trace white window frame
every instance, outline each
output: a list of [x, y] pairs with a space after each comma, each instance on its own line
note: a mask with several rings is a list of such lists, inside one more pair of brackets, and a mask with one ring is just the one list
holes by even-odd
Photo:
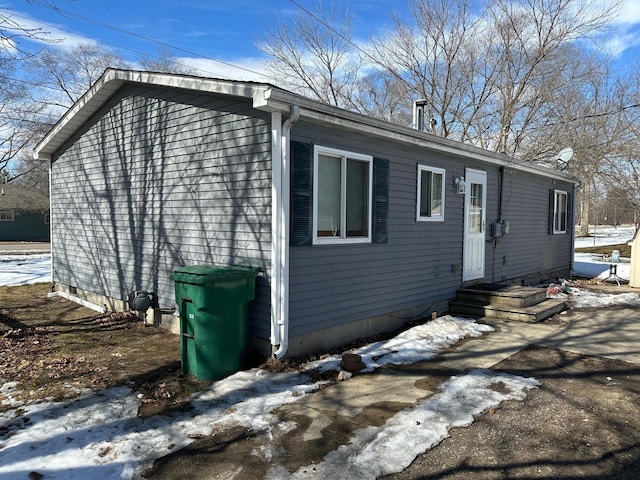
[[[313, 177], [313, 244], [319, 245], [328, 244], [338, 244], [371, 243], [372, 239], [373, 179], [373, 157], [371, 156], [327, 147], [315, 146], [314, 150]], [[318, 179], [319, 175], [318, 170], [318, 158], [320, 154], [330, 156], [341, 158], [341, 189], [340, 202], [341, 224], [339, 230], [341, 233], [341, 237], [318, 237]], [[368, 200], [367, 217], [368, 227], [367, 229], [368, 235], [360, 237], [346, 237], [346, 170], [347, 158], [367, 162], [368, 166]]]
[[[554, 190], [554, 197], [553, 220], [553, 234], [563, 234], [567, 233], [568, 217], [568, 192], [563, 190]], [[560, 226], [558, 225], [560, 218], [558, 207], [559, 201], [558, 201], [560, 196], [564, 196], [564, 204], [565, 208], [564, 213], [564, 229], [558, 228]]]
[[0, 221], [4, 221], [11, 222], [15, 221], [15, 215], [14, 211], [10, 210], [0, 210]]
[[[439, 222], [444, 221], [445, 215], [445, 197], [446, 173], [445, 169], [423, 165], [419, 164], [417, 174], [417, 193], [416, 216], [416, 221]], [[426, 172], [438, 174], [442, 176], [441, 196], [441, 214], [435, 215], [421, 215], [420, 209], [422, 200], [421, 192], [422, 192], [421, 184], [422, 180], [422, 172]]]

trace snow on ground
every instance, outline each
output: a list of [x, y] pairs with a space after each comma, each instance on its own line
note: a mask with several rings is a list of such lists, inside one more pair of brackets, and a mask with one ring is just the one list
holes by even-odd
[[[486, 370], [476, 370], [466, 374], [452, 377], [441, 385], [439, 393], [419, 403], [413, 408], [402, 410], [380, 427], [371, 426], [356, 431], [352, 441], [331, 452], [319, 463], [301, 467], [291, 474], [282, 467], [272, 468], [267, 474], [267, 478], [278, 480], [344, 478], [375, 479], [379, 476], [402, 471], [412, 463], [416, 456], [436, 445], [446, 438], [450, 429], [467, 426], [473, 423], [474, 416], [497, 406], [504, 400], [524, 400], [527, 390], [540, 385], [535, 379], [514, 376]], [[509, 392], [501, 393], [491, 387], [499, 384]]]
[[624, 225], [615, 227], [609, 226], [591, 226], [589, 230], [591, 236], [587, 237], [576, 237], [574, 243], [575, 248], [612, 245], [628, 243], [634, 238], [635, 228], [633, 225]]
[[36, 255], [0, 255], [0, 285], [6, 285], [11, 286], [24, 285], [42, 282], [51, 282], [51, 254], [38, 254]]
[[[228, 425], [242, 425], [255, 431], [271, 432], [294, 427], [279, 423], [278, 418], [268, 413], [278, 406], [297, 401], [319, 386], [303, 373], [273, 373], [253, 368], [216, 382], [191, 398], [192, 410], [167, 416], [138, 417], [139, 398], [137, 392], [126, 387], [111, 388], [97, 393], [86, 391], [75, 401], [55, 403], [47, 402], [25, 405], [14, 401], [16, 383], [0, 379], [0, 399], [11, 409], [0, 414], [0, 480], [26, 478], [34, 470], [49, 479], [131, 479], [158, 458], [189, 444], [193, 439]], [[441, 385], [438, 393], [413, 407], [399, 412], [380, 427], [371, 426], [357, 431], [352, 441], [328, 454], [322, 462], [291, 473], [277, 467], [270, 469], [269, 478], [286, 480], [301, 478], [373, 478], [406, 468], [417, 455], [447, 438], [449, 429], [472, 424], [474, 415], [495, 407], [506, 399], [523, 400], [527, 390], [539, 385], [536, 380], [483, 370], [477, 370], [453, 377]], [[480, 336], [492, 328], [467, 319], [445, 316], [408, 330], [392, 339], [367, 345], [353, 351], [362, 356], [369, 372], [386, 364], [411, 363], [430, 358], [440, 351], [468, 336]], [[16, 285], [50, 281], [50, 255], [0, 256], [0, 285]], [[640, 306], [640, 295], [635, 293], [605, 294], [571, 288], [568, 297], [574, 308], [605, 307], [613, 305]], [[610, 263], [588, 254], [575, 254], [576, 272], [608, 277]], [[595, 244], [610, 245], [629, 241], [633, 234], [633, 228], [597, 229]], [[333, 356], [308, 365], [323, 370], [338, 368], [339, 357]], [[618, 263], [618, 276], [628, 278], [627, 263]], [[575, 246], [594, 242], [594, 238], [578, 239]], [[500, 383], [504, 388], [491, 388]]]
[[[79, 400], [58, 403], [48, 402], [21, 406], [0, 414], [0, 421], [6, 428], [0, 447], [0, 479], [25, 478], [32, 470], [44, 475], [48, 479], [93, 479], [132, 478], [155, 459], [187, 445], [193, 437], [210, 434], [217, 428], [239, 424], [258, 432], [267, 432], [292, 426], [283, 425], [269, 412], [281, 405], [297, 401], [319, 385], [303, 373], [273, 373], [255, 369], [238, 373], [217, 382], [191, 398], [192, 410], [170, 416], [137, 417], [139, 395], [125, 387], [112, 388], [98, 393], [86, 392]], [[523, 400], [526, 390], [539, 385], [535, 380], [481, 370], [451, 378], [444, 384], [438, 394], [395, 416], [383, 426], [366, 428], [357, 432], [353, 442], [329, 454], [323, 463], [315, 466], [320, 478], [337, 478], [344, 468], [347, 455], [354, 478], [375, 478], [382, 473], [401, 470], [410, 464], [415, 456], [445, 438], [450, 428], [471, 424], [474, 415], [495, 407], [505, 399]], [[433, 357], [440, 350], [468, 336], [478, 336], [493, 329], [467, 319], [445, 316], [423, 325], [417, 326], [392, 339], [360, 348], [369, 370], [392, 362], [413, 362]], [[11, 402], [16, 383], [5, 382], [0, 391]], [[302, 473], [289, 474], [276, 468], [270, 478], [299, 478]], [[328, 366], [334, 366], [335, 358], [326, 359]], [[327, 369], [320, 361], [311, 366]], [[506, 389], [490, 388], [501, 383]]]
[[[616, 279], [620, 281], [624, 280], [627, 281], [630, 279], [631, 271], [631, 264], [629, 259], [621, 258], [619, 262], [615, 263], [611, 261], [606, 261], [601, 257], [587, 253], [574, 253], [574, 265], [572, 273], [574, 276], [592, 278], [597, 278], [601, 280], [608, 280], [614, 283]], [[615, 275], [612, 275], [610, 268], [611, 265], [615, 265]]]
[[[613, 251], [613, 247], [607, 258], [597, 255], [586, 253], [574, 253], [574, 264], [573, 275], [591, 278], [597, 278], [601, 280], [609, 280], [615, 283], [615, 280], [623, 280], [628, 281], [630, 277], [630, 259], [626, 258], [621, 258], [619, 262], [612, 263]], [[591, 226], [590, 231], [591, 237], [576, 237], [574, 243], [575, 248], [615, 245], [628, 243], [633, 239], [635, 232], [635, 226], [624, 225], [616, 227], [597, 227]], [[616, 266], [615, 277], [610, 270], [612, 264]]]

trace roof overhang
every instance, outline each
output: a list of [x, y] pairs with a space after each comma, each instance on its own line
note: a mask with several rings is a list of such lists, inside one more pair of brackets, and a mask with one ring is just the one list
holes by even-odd
[[124, 84], [142, 84], [161, 87], [175, 88], [248, 98], [262, 97], [260, 92], [270, 87], [264, 84], [197, 77], [183, 75], [116, 69], [107, 69], [100, 79], [67, 111], [39, 143], [35, 146], [34, 150], [37, 158], [49, 160], [80, 127], [85, 124]]
[[264, 92], [265, 98], [263, 103], [254, 101], [254, 108], [270, 107], [270, 110], [280, 107], [282, 113], [289, 113], [291, 105], [298, 105], [300, 109], [300, 119], [328, 126], [336, 127], [390, 140], [461, 158], [472, 159], [491, 164], [510, 168], [548, 177], [578, 185], [582, 183], [580, 179], [559, 171], [543, 167], [531, 162], [517, 160], [503, 153], [494, 152], [411, 128], [394, 124], [314, 101], [277, 88], [272, 87]]
[[59, 149], [125, 84], [140, 84], [181, 89], [251, 99], [254, 108], [268, 112], [279, 112], [289, 116], [293, 105], [298, 106], [300, 111], [300, 120], [364, 134], [430, 150], [461, 158], [468, 158], [495, 165], [507, 167], [578, 184], [579, 179], [558, 171], [539, 166], [530, 162], [519, 162], [504, 154], [489, 151], [463, 143], [387, 122], [318, 102], [265, 83], [245, 82], [174, 74], [114, 69], [107, 69], [103, 75], [61, 118], [34, 149], [37, 158], [50, 161]]

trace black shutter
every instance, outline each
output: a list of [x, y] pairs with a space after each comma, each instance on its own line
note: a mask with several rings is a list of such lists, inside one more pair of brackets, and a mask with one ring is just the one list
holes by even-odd
[[388, 211], [389, 189], [389, 159], [373, 158], [373, 220], [372, 243], [388, 243]]
[[551, 189], [549, 193], [549, 217], [548, 230], [548, 234], [552, 235], [554, 232], [554, 212], [555, 194], [555, 190]]
[[574, 203], [573, 205], [574, 198], [574, 194], [567, 192], [567, 201], [566, 224], [566, 232], [570, 235], [574, 228]]
[[312, 194], [313, 184], [313, 168], [312, 153], [313, 149], [311, 144], [293, 141], [291, 141], [291, 178], [290, 201], [290, 246], [312, 245], [312, 218], [313, 198]]

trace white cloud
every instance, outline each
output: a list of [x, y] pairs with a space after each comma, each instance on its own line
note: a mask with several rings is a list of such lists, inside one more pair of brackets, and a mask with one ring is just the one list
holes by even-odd
[[637, 0], [625, 0], [621, 6], [620, 13], [615, 23], [634, 25], [640, 23], [640, 2]]
[[[623, 0], [619, 5], [616, 16], [611, 20], [608, 31], [602, 39], [605, 51], [615, 57], [620, 57], [627, 51], [639, 46], [640, 44], [640, 2], [637, 0]], [[614, 0], [604, 0], [601, 5], [604, 9], [611, 8], [613, 4], [618, 3]]]
[[604, 44], [605, 51], [615, 57], [619, 57], [627, 50], [636, 47], [640, 44], [640, 34], [629, 31], [625, 32], [623, 31], [611, 37]]
[[262, 58], [241, 58], [230, 60], [217, 61], [206, 59], [185, 57], [181, 57], [179, 60], [188, 66], [197, 69], [200, 75], [218, 78], [247, 81], [266, 82], [273, 83], [273, 79], [270, 77], [266, 67], [266, 59]]
[[[38, 45], [52, 45], [60, 48], [67, 49], [73, 48], [82, 43], [87, 43], [94, 44], [98, 42], [88, 37], [71, 33], [58, 26], [35, 19], [26, 14], [10, 10], [0, 8], [0, 28], [6, 30], [9, 34], [14, 33], [21, 38], [20, 42], [25, 41], [34, 43]], [[33, 34], [29, 36], [23, 35], [25, 31]]]

